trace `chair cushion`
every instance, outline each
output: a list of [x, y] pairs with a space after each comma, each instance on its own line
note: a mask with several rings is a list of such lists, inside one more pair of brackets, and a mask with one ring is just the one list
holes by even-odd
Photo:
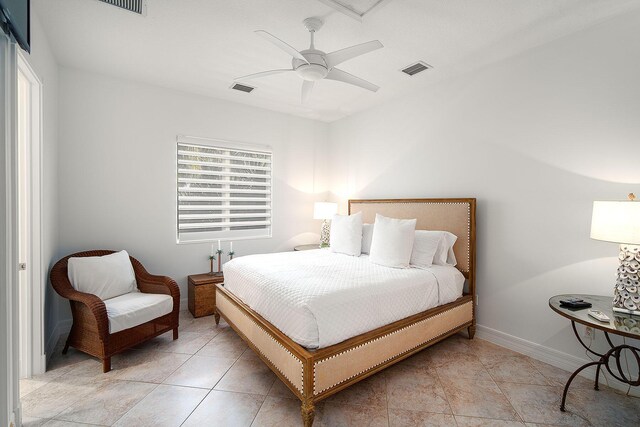
[[135, 274], [128, 254], [125, 250], [104, 256], [86, 257], [71, 257], [68, 261], [68, 277], [73, 287], [78, 291], [95, 295], [102, 300], [113, 298], [131, 292], [137, 289]]
[[156, 294], [136, 292], [132, 292], [103, 301], [106, 307], [109, 324], [109, 332], [113, 333], [121, 331], [144, 323], [167, 314], [171, 312], [173, 308], [173, 300], [171, 296], [163, 294]]

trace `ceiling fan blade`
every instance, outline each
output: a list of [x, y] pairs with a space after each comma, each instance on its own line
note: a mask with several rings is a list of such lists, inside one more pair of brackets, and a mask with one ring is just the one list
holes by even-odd
[[278, 70], [273, 70], [265, 71], [248, 75], [240, 77], [234, 79], [234, 81], [241, 81], [246, 80], [263, 77], [275, 74], [279, 74], [281, 73], [293, 71], [292, 69], [276, 69]]
[[306, 104], [309, 98], [315, 83], [316, 82], [304, 80], [303, 83], [302, 87], [301, 102], [302, 104]]
[[307, 59], [298, 51], [290, 45], [269, 33], [263, 30], [258, 30], [254, 32], [261, 36], [287, 53], [293, 57], [303, 61], [308, 64]]
[[340, 70], [334, 67], [327, 75], [324, 79], [328, 79], [342, 82], [354, 85], [375, 92], [380, 88], [378, 86], [358, 77], [352, 75], [344, 71]]
[[329, 69], [345, 61], [383, 47], [382, 43], [377, 40], [372, 41], [349, 47], [336, 51], [330, 53], [325, 56], [325, 60]]

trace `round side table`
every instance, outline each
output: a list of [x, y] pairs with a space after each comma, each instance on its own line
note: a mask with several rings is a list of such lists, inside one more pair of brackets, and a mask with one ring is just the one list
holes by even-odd
[[[598, 383], [600, 371], [603, 367], [615, 378], [621, 382], [634, 386], [640, 385], [640, 373], [637, 378], [632, 378], [630, 373], [625, 373], [622, 369], [621, 358], [624, 358], [624, 352], [630, 352], [640, 369], [640, 349], [626, 344], [615, 346], [611, 340], [609, 334], [617, 335], [636, 339], [640, 339], [640, 316], [636, 316], [612, 311], [613, 298], [604, 296], [575, 294], [570, 295], [558, 295], [550, 298], [549, 305], [552, 310], [571, 321], [573, 331], [577, 339], [587, 352], [597, 356], [599, 360], [587, 363], [576, 370], [570, 377], [565, 386], [560, 409], [565, 412], [565, 403], [569, 387], [574, 378], [583, 370], [591, 366], [596, 366], [596, 373], [594, 389], [598, 391]], [[610, 347], [606, 353], [602, 354], [590, 349], [582, 340], [576, 329], [576, 322], [602, 331]], [[574, 309], [560, 306], [560, 300], [576, 297], [592, 304], [592, 308]], [[606, 322], [601, 322], [588, 315], [589, 309], [599, 310], [608, 316], [610, 320]]]

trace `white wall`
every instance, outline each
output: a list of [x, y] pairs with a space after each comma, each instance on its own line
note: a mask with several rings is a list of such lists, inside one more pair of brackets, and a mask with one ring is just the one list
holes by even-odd
[[[48, 277], [48, 269], [55, 263], [59, 256], [58, 247], [58, 182], [57, 177], [58, 155], [58, 67], [37, 14], [32, 14], [31, 23], [31, 54], [26, 54], [25, 57], [41, 81], [42, 85], [43, 142], [42, 163], [43, 198], [42, 211], [43, 240], [42, 245], [43, 261]], [[45, 283], [45, 345], [54, 332], [58, 316], [57, 310], [59, 298], [48, 283]]]
[[618, 249], [615, 244], [589, 240], [592, 200], [623, 199], [630, 191], [640, 195], [640, 83], [640, 40], [638, 36], [639, 12], [618, 18], [433, 87], [375, 109], [330, 124], [332, 190], [344, 209], [347, 198], [477, 197], [479, 325], [522, 339], [533, 344], [584, 358], [584, 352], [573, 336], [569, 322], [548, 309], [547, 298], [560, 293], [612, 294]]
[[[190, 95], [167, 89], [60, 68], [60, 99], [59, 204], [60, 255], [91, 249], [124, 249], [140, 260], [151, 273], [172, 276], [181, 286], [182, 298], [186, 298], [186, 275], [208, 272], [209, 244], [176, 244], [175, 216], [176, 182], [176, 136], [180, 134], [265, 144], [273, 147], [274, 165], [273, 238], [233, 242], [236, 255], [288, 250], [297, 244], [317, 241], [320, 222], [312, 219], [313, 202], [326, 197], [326, 182], [316, 177], [326, 176], [324, 148], [327, 142], [328, 125], [322, 123], [223, 101]], [[69, 318], [66, 303], [59, 319]]]

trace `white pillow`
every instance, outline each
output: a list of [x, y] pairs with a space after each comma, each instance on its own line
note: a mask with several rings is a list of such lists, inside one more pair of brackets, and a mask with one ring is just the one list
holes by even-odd
[[353, 256], [360, 256], [361, 252], [362, 238], [362, 214], [359, 212], [355, 214], [347, 216], [337, 214], [333, 216], [331, 224], [330, 235], [330, 249], [332, 252], [341, 253]]
[[410, 260], [413, 246], [415, 233], [416, 219], [405, 220], [389, 218], [376, 214], [373, 232], [370, 254], [370, 261], [377, 264], [395, 268], [405, 268], [409, 267]]
[[457, 240], [457, 236], [449, 232], [441, 231], [442, 235], [438, 249], [435, 254], [433, 264], [438, 265], [446, 265], [455, 266], [457, 263], [453, 249], [454, 245]]
[[362, 235], [362, 248], [361, 250], [362, 254], [369, 254], [371, 246], [371, 244], [373, 233], [373, 224], [363, 224]]
[[101, 300], [105, 300], [138, 290], [137, 289], [135, 274], [127, 252], [124, 250], [109, 255], [92, 257], [71, 257], [68, 261], [68, 277], [74, 289], [82, 292], [97, 295]]
[[439, 231], [420, 230], [416, 230], [411, 256], [410, 265], [423, 268], [428, 268], [432, 266], [434, 261], [434, 258], [443, 238], [443, 232]]

